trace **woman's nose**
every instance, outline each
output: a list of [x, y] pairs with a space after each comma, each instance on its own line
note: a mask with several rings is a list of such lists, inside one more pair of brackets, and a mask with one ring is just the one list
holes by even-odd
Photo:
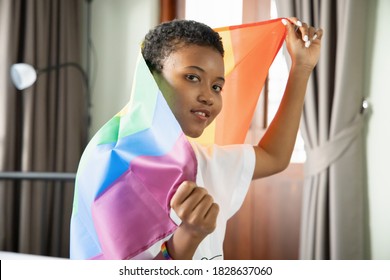
[[214, 101], [213, 98], [213, 92], [208, 88], [204, 88], [201, 92], [198, 97], [198, 101], [206, 105], [212, 105]]

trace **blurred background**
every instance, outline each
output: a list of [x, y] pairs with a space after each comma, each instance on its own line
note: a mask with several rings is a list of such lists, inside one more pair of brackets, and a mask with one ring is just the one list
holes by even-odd
[[[389, 175], [390, 139], [389, 112], [390, 96], [388, 85], [390, 69], [390, 39], [387, 28], [390, 24], [390, 0], [347, 0], [343, 1], [297, 0], [27, 0], [0, 0], [0, 252], [69, 258], [69, 224], [72, 207], [74, 180], [79, 160], [87, 142], [97, 130], [127, 103], [131, 90], [133, 73], [141, 42], [148, 30], [161, 22], [177, 18], [194, 19], [215, 27], [262, 21], [280, 17], [293, 16], [325, 30], [320, 61], [310, 81], [301, 129], [290, 166], [282, 173], [253, 182], [243, 206], [229, 223], [225, 241], [225, 259], [390, 259], [390, 179]], [[289, 59], [286, 50], [282, 48], [271, 68], [247, 138], [248, 143], [257, 143], [273, 117], [281, 98], [288, 74]], [[29, 63], [36, 71], [36, 81], [24, 89], [17, 89], [11, 79], [10, 68], [15, 63]]]

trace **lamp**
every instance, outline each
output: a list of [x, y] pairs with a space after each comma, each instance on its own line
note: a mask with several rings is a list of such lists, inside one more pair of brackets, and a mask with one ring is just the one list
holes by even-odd
[[[89, 101], [90, 92], [88, 75], [78, 63], [70, 62], [52, 66], [42, 69], [35, 69], [32, 65], [25, 63], [16, 63], [11, 66], [10, 71], [11, 79], [15, 87], [19, 90], [23, 90], [33, 85], [37, 79], [39, 74], [64, 67], [74, 67], [81, 72], [86, 88], [86, 125], [88, 129], [90, 122], [89, 108], [90, 106], [90, 99]], [[5, 180], [9, 179], [18, 180], [54, 180], [58, 181], [65, 180], [69, 180], [74, 181], [75, 177], [75, 173], [47, 172], [0, 172], [0, 180]], [[87, 133], [84, 141], [85, 146], [88, 141], [88, 134]]]
[[[70, 63], [65, 63], [53, 66], [48, 67], [43, 69], [35, 69], [32, 65], [25, 63], [17, 63], [12, 65], [10, 69], [11, 80], [17, 89], [23, 90], [29, 87], [34, 84], [39, 74], [53, 70], [68, 66], [73, 67], [79, 70], [83, 77], [87, 90], [89, 90], [89, 85], [88, 76], [81, 66], [77, 63], [69, 62]], [[89, 100], [89, 95], [88, 98]]]
[[11, 78], [13, 83], [17, 89], [22, 90], [29, 87], [30, 86], [35, 82], [37, 78], [37, 74], [35, 69], [31, 65], [24, 63], [19, 63], [11, 66]]

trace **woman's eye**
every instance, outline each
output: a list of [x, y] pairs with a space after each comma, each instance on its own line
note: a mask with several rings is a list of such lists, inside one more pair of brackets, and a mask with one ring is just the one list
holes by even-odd
[[218, 93], [222, 92], [222, 87], [218, 85], [214, 85], [213, 88], [214, 91]]
[[195, 75], [189, 74], [190, 75], [186, 75], [186, 79], [190, 81], [197, 82], [195, 81], [200, 81], [199, 77]]

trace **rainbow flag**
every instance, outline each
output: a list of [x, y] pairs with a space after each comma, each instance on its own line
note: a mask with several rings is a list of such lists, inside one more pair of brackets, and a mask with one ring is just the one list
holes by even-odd
[[[77, 173], [71, 227], [70, 258], [75, 259], [130, 259], [173, 232], [177, 226], [169, 217], [169, 202], [180, 183], [186, 180], [195, 181], [197, 169], [196, 157], [189, 142], [169, 108], [144, 60], [140, 57], [136, 70], [130, 100], [126, 107], [103, 126], [91, 140], [82, 156]], [[199, 142], [224, 144], [235, 143], [242, 143], [251, 121], [258, 98], [269, 68], [284, 40], [285, 28], [279, 19], [265, 22], [228, 27], [217, 29], [223, 39], [225, 50], [226, 83], [224, 89], [224, 108], [222, 114]]]

